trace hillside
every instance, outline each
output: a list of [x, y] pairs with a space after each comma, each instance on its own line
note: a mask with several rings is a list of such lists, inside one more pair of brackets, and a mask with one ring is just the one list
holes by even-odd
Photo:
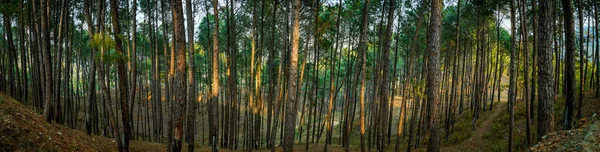
[[[4, 93], [0, 92], [0, 151], [117, 151], [117, 145], [113, 139], [96, 136], [87, 136], [84, 131], [72, 129], [56, 123], [47, 123], [43, 117], [29, 108], [23, 105]], [[165, 147], [160, 144], [135, 141], [131, 141], [131, 151], [164, 151]]]
[[[88, 136], [83, 131], [69, 128], [56, 123], [47, 123], [42, 116], [0, 91], [0, 151], [117, 151], [117, 145], [113, 139], [99, 136]], [[583, 110], [584, 118], [578, 121], [574, 130], [561, 131], [561, 125], [564, 103], [564, 98], [559, 98], [555, 105], [555, 130], [559, 130], [544, 137], [542, 141], [530, 147], [525, 144], [525, 104], [519, 100], [515, 108], [515, 120], [516, 124], [515, 133], [515, 151], [600, 151], [600, 121], [597, 115], [600, 108], [600, 100], [593, 97], [593, 92], [588, 92], [584, 101]], [[501, 102], [495, 105], [492, 111], [484, 112], [477, 122], [477, 128], [472, 130], [470, 124], [470, 114], [465, 114], [458, 117], [455, 132], [450, 136], [450, 140], [442, 140], [442, 151], [463, 151], [467, 148], [471, 151], [506, 151], [507, 135], [507, 128], [502, 125], [508, 122], [505, 99]], [[131, 151], [166, 151], [164, 144], [138, 141], [131, 141]], [[322, 151], [323, 144], [310, 144], [309, 151]], [[343, 151], [343, 147], [333, 145], [329, 147], [331, 151]], [[196, 151], [210, 151], [209, 147], [198, 145]], [[304, 143], [294, 147], [294, 151], [304, 151]], [[416, 151], [424, 151], [427, 145], [420, 145]], [[351, 145], [351, 151], [357, 151], [360, 149], [355, 145]], [[393, 151], [393, 145], [387, 147], [385, 151]], [[531, 130], [535, 132], [535, 122]], [[403, 144], [402, 149], [407, 145]], [[280, 147], [276, 151], [281, 151]]]
[[557, 151], [600, 151], [600, 122], [597, 115], [592, 115], [594, 116], [584, 118], [579, 121], [574, 129], [565, 131], [559, 131], [551, 133], [543, 137], [543, 141], [542, 141], [530, 148], [530, 151], [548, 151], [552, 152]]
[[[520, 151], [599, 151], [598, 147], [600, 136], [600, 120], [597, 118], [600, 113], [600, 99], [594, 97], [594, 91], [587, 91], [585, 95], [582, 108], [584, 118], [578, 121], [575, 129], [564, 131], [562, 129], [565, 101], [563, 97], [559, 96], [554, 106], [554, 132], [546, 136], [538, 144], [527, 145], [526, 138], [526, 104], [519, 99], [518, 100], [515, 107], [515, 116], [514, 145], [513, 150]], [[469, 149], [469, 151], [480, 151], [484, 152], [493, 151], [507, 151], [508, 131], [509, 115], [506, 109], [506, 103], [502, 102], [499, 106], [495, 106], [491, 117], [483, 118], [483, 124], [473, 131], [473, 135], [468, 139], [456, 144], [447, 145], [441, 148], [444, 151], [453, 151], [460, 152]], [[532, 138], [536, 137], [536, 123], [534, 119], [534, 124], [531, 124]], [[537, 117], [537, 105], [535, 105], [535, 114]], [[459, 126], [464, 124], [455, 124]]]

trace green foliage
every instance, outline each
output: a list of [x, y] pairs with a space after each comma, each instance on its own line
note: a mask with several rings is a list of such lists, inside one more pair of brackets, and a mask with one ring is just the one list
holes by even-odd
[[410, 80], [414, 82], [412, 83], [417, 85], [413, 86], [416, 88], [414, 89], [413, 90], [415, 97], [422, 98], [422, 99], [426, 99], [427, 97], [425, 93], [425, 89], [423, 89], [426, 85], [426, 81], [422, 80], [418, 81], [420, 80]]
[[[508, 128], [507, 126], [510, 122], [510, 117], [507, 112], [503, 112], [494, 119], [492, 129], [483, 136], [486, 141], [485, 141], [490, 147], [490, 151], [495, 151], [499, 152], [503, 151], [507, 151], [508, 147]], [[526, 113], [527, 115], [526, 103], [518, 100], [515, 107], [515, 127], [513, 131], [514, 135], [513, 142], [513, 150], [518, 151], [526, 151], [529, 147], [526, 141]], [[555, 102], [555, 118], [561, 118], [560, 113], [558, 109], [564, 105], [564, 99], [560, 99]], [[536, 121], [532, 121], [535, 122], [531, 124], [532, 135], [531, 136], [533, 140], [536, 137], [535, 132]], [[504, 106], [502, 110], [506, 109]], [[532, 106], [535, 107], [535, 105]]]
[[20, 6], [19, 8], [19, 3], [22, 1], [14, 0], [8, 0], [8, 3], [2, 2], [0, 2], [0, 14], [1, 12], [3, 16], [4, 15], [13, 16], [19, 13], [20, 13], [24, 12]]
[[90, 42], [90, 46], [97, 49], [103, 49], [101, 48], [108, 49], [113, 48], [115, 47], [115, 43], [111, 36], [109, 34], [101, 33], [96, 33], [93, 38]]
[[116, 52], [115, 47], [115, 43], [114, 39], [112, 39], [110, 35], [101, 33], [98, 33], [94, 35], [94, 37], [90, 42], [90, 46], [99, 50], [105, 50], [103, 54], [102, 51], [98, 51], [95, 56], [95, 60], [99, 60], [101, 59], [105, 62], [103, 63], [111, 64], [118, 63], [116, 62], [123, 61], [129, 61], [129, 57], [125, 54], [124, 53]]

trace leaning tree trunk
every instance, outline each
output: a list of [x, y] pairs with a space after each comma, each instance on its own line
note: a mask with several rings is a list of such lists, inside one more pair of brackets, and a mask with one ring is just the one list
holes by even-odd
[[[123, 144], [123, 149], [128, 152], [129, 142], [131, 138], [131, 121], [129, 121], [128, 100], [128, 91], [127, 78], [125, 64], [125, 58], [119, 58], [117, 61], [117, 68], [120, 100], [121, 106], [121, 114], [123, 126], [124, 133]], [[117, 53], [123, 55], [124, 53], [121, 41], [119, 21], [118, 6], [117, 0], [110, 0], [111, 12], [112, 19], [113, 33], [115, 44], [115, 49]]]
[[335, 75], [336, 64], [335, 66], [336, 61], [337, 53], [339, 46], [339, 40], [340, 32], [339, 34], [340, 19], [342, 8], [343, 3], [341, 0], [338, 6], [338, 11], [336, 25], [336, 29], [335, 34], [336, 32], [335, 48], [330, 52], [333, 54], [330, 58], [330, 82], [329, 99], [329, 103], [328, 110], [325, 121], [327, 131], [325, 145], [324, 151], [327, 151], [328, 146], [331, 140], [331, 134], [333, 125], [333, 121], [331, 121], [332, 118], [333, 102], [335, 102], [334, 97], [335, 87], [334, 83]]

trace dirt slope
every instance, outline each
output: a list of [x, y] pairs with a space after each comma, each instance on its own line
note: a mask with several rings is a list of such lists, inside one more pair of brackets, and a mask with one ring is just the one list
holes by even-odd
[[[117, 144], [111, 139], [98, 136], [88, 136], [83, 131], [72, 129], [56, 123], [47, 123], [43, 117], [15, 100], [4, 93], [0, 92], [0, 151], [117, 151]], [[164, 146], [160, 144], [132, 141], [131, 146], [131, 151], [164, 151]]]
[[597, 116], [598, 115], [594, 115], [589, 118], [584, 118], [579, 121], [575, 129], [564, 131], [559, 131], [551, 133], [543, 137], [543, 141], [531, 147], [530, 151], [547, 151], [551, 152], [560, 151], [600, 151], [600, 121]]
[[491, 130], [493, 124], [493, 120], [499, 115], [504, 112], [506, 104], [502, 102], [496, 107], [494, 109], [492, 113], [487, 119], [482, 122], [481, 126], [480, 126], [473, 131], [473, 135], [468, 139], [458, 144], [446, 147], [442, 147], [442, 151], [464, 151], [465, 149], [469, 149], [469, 151], [486, 151], [486, 147], [485, 142], [482, 142], [484, 139], [483, 135]]

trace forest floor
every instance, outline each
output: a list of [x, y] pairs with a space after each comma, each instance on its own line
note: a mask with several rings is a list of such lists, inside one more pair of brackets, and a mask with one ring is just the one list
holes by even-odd
[[578, 123], [574, 127], [574, 129], [568, 130], [563, 130], [551, 133], [543, 137], [543, 140], [539, 142], [535, 145], [530, 148], [529, 151], [551, 152], [560, 151], [600, 151], [600, 120], [598, 119], [598, 115], [592, 115], [594, 116], [581, 118]]
[[[520, 99], [518, 99], [515, 108], [515, 120], [514, 137], [513, 141], [514, 145], [513, 150], [516, 151], [600, 151], [600, 120], [598, 117], [600, 114], [600, 98], [594, 98], [594, 91], [587, 91], [584, 95], [585, 97], [582, 103], [582, 114], [583, 118], [575, 122], [574, 129], [563, 131], [563, 127], [565, 100], [563, 96], [557, 96], [554, 107], [554, 131], [548, 135], [543, 137], [542, 141], [536, 142], [537, 110], [537, 105], [533, 105], [534, 115], [533, 123], [530, 126], [531, 132], [532, 144], [527, 144], [526, 123], [526, 104]], [[442, 151], [457, 152], [461, 152], [466, 150], [471, 151], [507, 151], [508, 139], [508, 126], [510, 118], [506, 108], [507, 105], [506, 100], [502, 100], [498, 106], [495, 106], [493, 112], [479, 125], [473, 132], [472, 136], [465, 140], [454, 144], [446, 145], [442, 145]], [[427, 146], [423, 145], [418, 151], [425, 150]], [[577, 108], [577, 102], [574, 107]]]
[[[43, 116], [35, 112], [31, 107], [27, 107], [3, 92], [0, 92], [0, 152], [9, 151], [84, 151], [118, 151], [116, 141], [112, 138], [108, 138], [94, 135], [88, 136], [83, 130], [73, 129], [57, 123], [47, 123]], [[132, 140], [130, 143], [130, 151], [159, 152], [166, 151], [166, 144], [143, 141], [138, 141]], [[196, 144], [196, 151], [202, 152], [212, 150], [207, 146]], [[324, 144], [315, 145], [310, 143], [310, 151], [318, 150], [322, 151]], [[331, 151], [343, 151], [343, 147], [336, 145], [331, 145], [327, 148]], [[305, 146], [297, 145], [294, 151], [304, 151]], [[184, 144], [183, 151], [187, 151], [187, 145]], [[276, 151], [282, 151], [281, 147], [277, 147]], [[219, 149], [219, 151], [231, 151], [227, 149]], [[351, 146], [352, 151], [358, 150]], [[261, 150], [265, 152], [270, 150]]]
[[[71, 129], [57, 123], [47, 123], [44, 118], [29, 107], [23, 105], [4, 93], [0, 92], [0, 151], [118, 151], [115, 139], [98, 136], [88, 136], [83, 130]], [[600, 117], [600, 98], [594, 98], [594, 91], [587, 91], [585, 96], [582, 108], [583, 118], [578, 121], [574, 129], [562, 132], [562, 124], [565, 101], [561, 96], [557, 97], [554, 110], [555, 116], [555, 132], [543, 137], [544, 140], [536, 144], [528, 145], [526, 141], [525, 124], [526, 112], [525, 103], [518, 99], [515, 110], [514, 150], [519, 151], [535, 150], [540, 151], [600, 151]], [[482, 112], [476, 123], [477, 127], [474, 131], [471, 126], [472, 115], [469, 111], [458, 116], [452, 133], [448, 138], [442, 137], [442, 151], [506, 151], [507, 149], [509, 116], [506, 111], [506, 97], [502, 95], [501, 102], [495, 103], [492, 111]], [[131, 140], [130, 151], [166, 151], [166, 144]], [[309, 151], [323, 151], [324, 144], [310, 144]], [[210, 147], [196, 143], [196, 151], [210, 151]], [[329, 151], [344, 151], [340, 145], [332, 145], [328, 147]], [[295, 147], [294, 151], [305, 151], [305, 145], [299, 142]], [[425, 140], [416, 151], [425, 151], [427, 146]], [[535, 139], [535, 121], [531, 126], [531, 136]], [[359, 151], [359, 145], [350, 145], [351, 151]], [[390, 144], [385, 151], [393, 150], [394, 144]], [[280, 146], [275, 151], [282, 151]], [[220, 151], [231, 151], [226, 149], [220, 149]], [[405, 149], [405, 143], [400, 149]], [[188, 145], [184, 145], [185, 150]]]
[[[35, 112], [29, 107], [23, 105], [4, 93], [0, 92], [0, 151], [117, 151], [117, 143], [111, 138], [107, 138], [99, 136], [89, 136], [83, 131], [69, 128], [57, 123], [47, 123], [43, 116]], [[131, 141], [130, 147], [131, 151], [165, 151], [165, 147], [161, 144], [137, 141]]]
[[502, 113], [506, 106], [506, 101], [502, 101], [499, 103], [497, 103], [492, 112], [487, 119], [483, 120], [479, 127], [478, 127], [472, 132], [472, 136], [466, 140], [463, 141], [458, 144], [445, 147], [442, 147], [441, 151], [465, 151], [463, 150], [468, 149], [471, 151], [484, 151], [486, 150], [482, 148], [488, 147], [482, 142], [484, 139], [483, 135], [491, 130], [493, 126], [494, 121], [493, 120], [495, 119]]

